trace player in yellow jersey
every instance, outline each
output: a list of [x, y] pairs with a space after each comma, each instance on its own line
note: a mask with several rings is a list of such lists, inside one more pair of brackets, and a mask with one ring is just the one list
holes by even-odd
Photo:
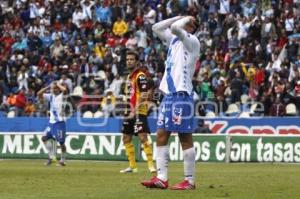
[[148, 73], [147, 68], [139, 66], [138, 61], [138, 54], [133, 51], [127, 51], [126, 56], [126, 64], [130, 74], [128, 75], [125, 89], [125, 93], [127, 96], [130, 107], [125, 113], [125, 118], [123, 122], [122, 131], [123, 137], [123, 141], [129, 162], [129, 167], [119, 172], [124, 173], [132, 173], [137, 172], [137, 167], [135, 157], [135, 149], [132, 140], [133, 135], [137, 135], [143, 146], [143, 148], [147, 158], [149, 171], [153, 173], [156, 172], [153, 162], [153, 158], [152, 147], [148, 139], [148, 135], [150, 132], [147, 121], [149, 93], [151, 89], [151, 85], [150, 80]]

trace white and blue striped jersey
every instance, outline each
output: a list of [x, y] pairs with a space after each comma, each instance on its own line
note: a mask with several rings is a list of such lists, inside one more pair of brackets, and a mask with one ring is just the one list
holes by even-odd
[[184, 30], [185, 24], [189, 22], [190, 18], [186, 17], [175, 17], [155, 24], [153, 27], [153, 30], [157, 35], [168, 47], [167, 59], [165, 62], [165, 71], [162, 80], [160, 84], [160, 90], [167, 94], [173, 93], [181, 91], [185, 91], [191, 95], [193, 91], [192, 79], [195, 71], [196, 62], [200, 53], [200, 43], [196, 36], [193, 35]]
[[63, 93], [61, 93], [57, 95], [50, 94], [46, 93], [48, 94], [43, 94], [44, 99], [46, 99], [50, 104], [50, 118], [49, 123], [53, 124], [57, 122], [65, 121], [64, 106], [64, 97]]

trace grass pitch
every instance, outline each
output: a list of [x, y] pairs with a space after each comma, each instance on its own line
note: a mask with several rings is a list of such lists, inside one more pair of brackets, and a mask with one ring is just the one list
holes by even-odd
[[[201, 199], [219, 199], [223, 198], [244, 199], [300, 199], [300, 191], [299, 187], [300, 177], [300, 164], [256, 164], [252, 163], [242, 164], [198, 163], [197, 164], [197, 189], [192, 191], [151, 190], [145, 188], [140, 185], [140, 181], [150, 178], [151, 175], [146, 168], [146, 163], [139, 163], [139, 172], [132, 174], [120, 174], [119, 171], [127, 166], [127, 162], [104, 162], [82, 161], [68, 161], [67, 167], [57, 167], [54, 165], [47, 167], [43, 165], [44, 160], [0, 160], [0, 199], [109, 199], [113, 198], [120, 199], [182, 199], [186, 198]], [[171, 185], [182, 180], [182, 162], [170, 163], [169, 170], [170, 183]]]

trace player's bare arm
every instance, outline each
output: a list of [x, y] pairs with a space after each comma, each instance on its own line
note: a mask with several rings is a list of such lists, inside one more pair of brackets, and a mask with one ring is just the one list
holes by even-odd
[[67, 90], [66, 86], [61, 85], [58, 81], [56, 84], [57, 88], [58, 87], [61, 92], [66, 93], [67, 91]]
[[172, 31], [171, 33], [170, 27], [172, 24], [178, 20], [183, 18], [183, 16], [179, 16], [164, 20], [153, 25], [152, 28], [153, 32], [164, 42], [166, 46], [168, 46], [173, 36]]
[[43, 98], [43, 94], [50, 88], [50, 84], [49, 86], [43, 88], [38, 91], [37, 95], [41, 100]]
[[187, 50], [191, 52], [195, 50], [196, 49], [200, 48], [200, 44], [198, 40], [192, 33], [196, 28], [196, 20], [194, 17], [190, 16], [186, 16], [175, 22], [171, 25], [171, 30], [172, 34], [176, 35], [183, 43], [183, 44]]

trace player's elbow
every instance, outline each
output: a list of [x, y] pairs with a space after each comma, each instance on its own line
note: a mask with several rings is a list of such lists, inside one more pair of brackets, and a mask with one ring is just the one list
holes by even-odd
[[43, 89], [40, 89], [37, 93], [36, 95], [39, 97], [40, 96], [43, 94]]
[[180, 28], [175, 22], [174, 24], [172, 24], [170, 28], [173, 35], [174, 33], [175, 35], [179, 32]]
[[152, 25], [152, 31], [157, 34], [161, 33], [162, 31], [163, 33], [166, 28], [161, 26], [159, 23], [154, 23], [156, 24]]
[[152, 31], [156, 33], [158, 32], [158, 28], [159, 29], [157, 24], [154, 24], [152, 27]]
[[67, 88], [63, 86], [60, 88], [61, 92], [65, 93], [63, 94], [67, 93]]
[[43, 93], [41, 92], [39, 92], [37, 93], [38, 99], [42, 99], [43, 97]]

